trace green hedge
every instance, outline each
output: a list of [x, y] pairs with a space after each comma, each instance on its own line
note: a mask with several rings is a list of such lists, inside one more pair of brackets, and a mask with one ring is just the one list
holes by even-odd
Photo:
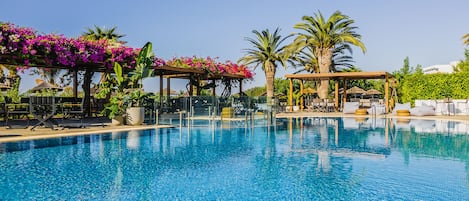
[[407, 75], [401, 82], [398, 89], [400, 97], [399, 98], [400, 102], [409, 102], [413, 103], [417, 99], [430, 99], [434, 100], [449, 97], [453, 99], [464, 99], [469, 98], [469, 72], [461, 72], [450, 74], [439, 73], [435, 74], [423, 74], [418, 72]]

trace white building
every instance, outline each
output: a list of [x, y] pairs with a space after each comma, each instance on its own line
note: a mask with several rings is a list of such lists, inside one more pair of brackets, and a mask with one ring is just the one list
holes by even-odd
[[422, 68], [424, 74], [442, 73], [453, 73], [453, 68], [457, 66], [457, 64], [461, 61], [454, 61], [447, 64], [442, 64], [434, 65]]

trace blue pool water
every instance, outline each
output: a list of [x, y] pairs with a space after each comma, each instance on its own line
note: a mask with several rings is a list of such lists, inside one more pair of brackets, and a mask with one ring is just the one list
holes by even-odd
[[417, 122], [396, 122], [379, 119], [304, 118], [300, 119], [278, 119], [273, 126], [227, 125], [186, 127], [114, 133], [0, 144], [0, 200], [469, 200], [469, 134], [458, 132], [459, 123], [445, 123], [443, 128], [435, 121]]

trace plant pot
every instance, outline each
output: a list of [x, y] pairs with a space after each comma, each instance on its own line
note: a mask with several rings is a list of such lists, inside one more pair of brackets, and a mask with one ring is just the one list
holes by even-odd
[[300, 110], [300, 107], [298, 106], [293, 106], [293, 111], [295, 111], [295, 112]]
[[144, 119], [144, 107], [130, 107], [129, 109], [128, 107], [126, 111], [127, 115], [126, 121], [128, 125], [140, 125], [143, 123]]
[[117, 116], [116, 116], [112, 119], [111, 120], [111, 124], [112, 126], [116, 126], [123, 125], [124, 123], [124, 117], [121, 115]]

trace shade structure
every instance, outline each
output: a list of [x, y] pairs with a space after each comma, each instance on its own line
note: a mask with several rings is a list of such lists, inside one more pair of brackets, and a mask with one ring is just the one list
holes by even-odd
[[40, 83], [31, 89], [31, 92], [37, 92], [45, 89], [56, 90], [61, 91], [62, 89], [62, 88], [54, 84], [47, 82], [42, 82]]
[[315, 89], [308, 87], [304, 89], [303, 92], [305, 94], [316, 94], [317, 92]]
[[349, 94], [364, 94], [366, 91], [356, 86], [355, 86], [351, 88], [346, 90], [346, 93]]
[[366, 91], [363, 95], [378, 95], [383, 94], [381, 92], [375, 89], [370, 89]]

